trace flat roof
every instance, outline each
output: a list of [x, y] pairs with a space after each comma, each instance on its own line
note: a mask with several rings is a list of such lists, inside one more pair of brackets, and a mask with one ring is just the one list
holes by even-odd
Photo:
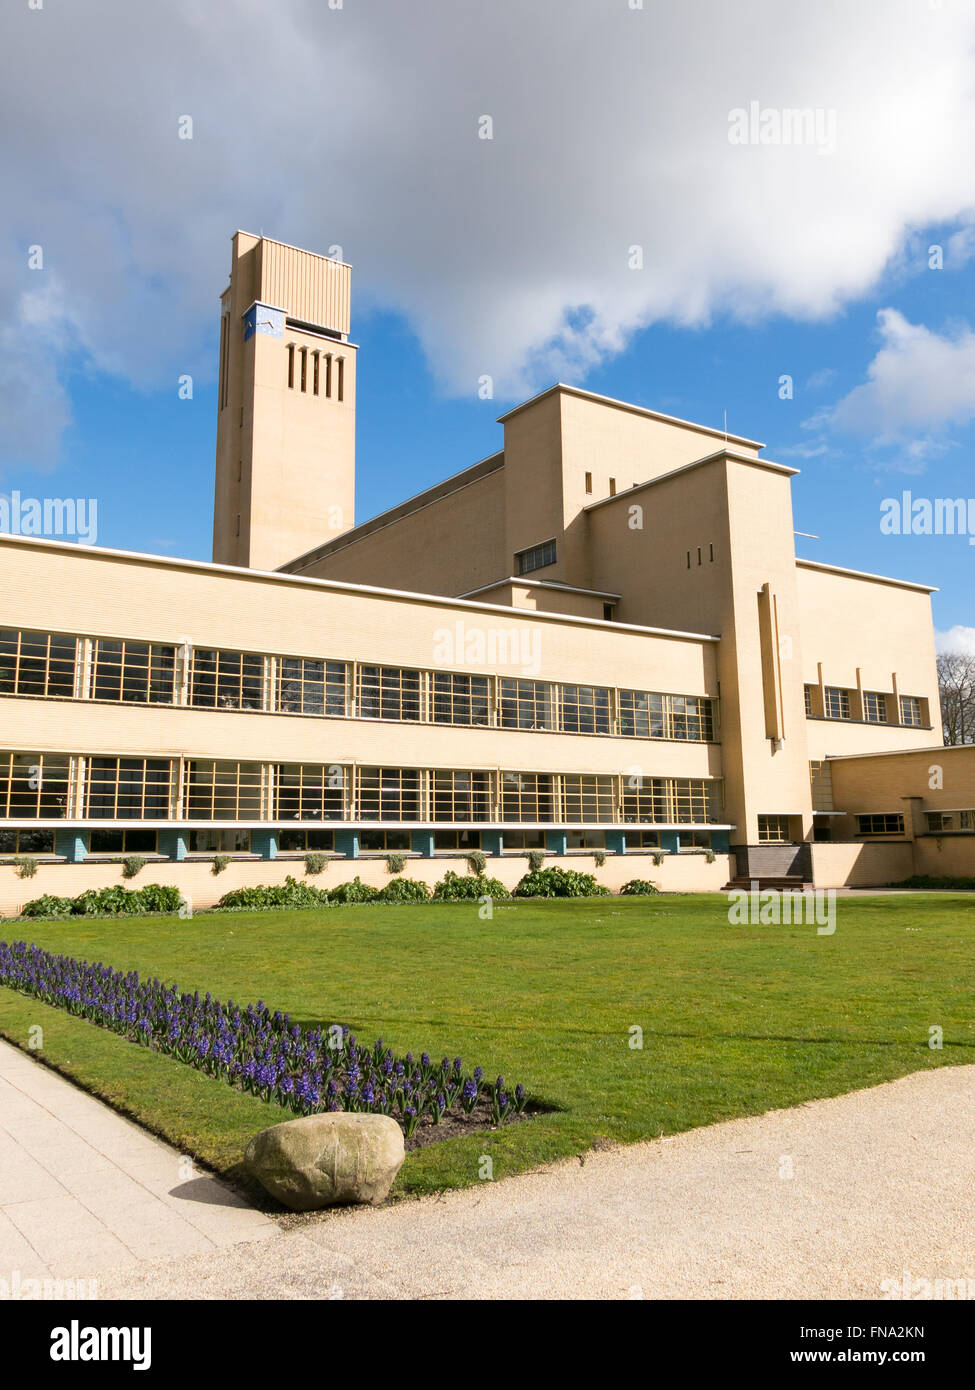
[[518, 576], [508, 576], [469, 591], [457, 597], [466, 598], [509, 584], [514, 584], [570, 592], [599, 598], [621, 600], [621, 594], [584, 588], [557, 581], [540, 581]]
[[504, 467], [504, 452], [502, 450], [484, 458], [378, 514], [362, 522], [330, 541], [326, 541], [280, 566], [281, 572], [292, 572], [293, 567], [305, 568], [323, 557], [337, 552], [356, 541], [457, 492]]
[[722, 458], [729, 458], [736, 462], [789, 476], [795, 476], [799, 470], [789, 466], [739, 453], [733, 449], [725, 448], [683, 465], [586, 506], [583, 511], [590, 512], [605, 506], [623, 501], [647, 488]]
[[934, 593], [940, 591], [936, 587], [867, 572], [859, 571], [825, 563], [802, 559], [797, 557], [796, 562], [797, 567], [813, 569], [836, 574], [914, 590], [927, 593]]
[[703, 425], [644, 407], [589, 391], [561, 382], [557, 382], [497, 418], [499, 423], [504, 423], [518, 413], [555, 392], [560, 392], [662, 421], [677, 426], [712, 435], [717, 438], [761, 449], [765, 447], [764, 443], [744, 437], [727, 433], [723, 430]]
[[335, 580], [301, 576], [279, 571], [267, 571], [174, 557], [52, 540], [48, 538], [16, 535], [0, 532], [0, 543], [19, 545], [104, 560], [119, 560], [197, 572], [220, 574], [237, 579], [312, 587], [325, 591], [369, 595], [416, 602], [431, 606], [459, 608], [463, 610], [501, 614], [510, 619], [559, 623], [598, 628], [611, 633], [628, 632], [680, 640], [715, 643], [721, 639], [718, 634], [704, 634], [614, 622], [568, 614], [523, 609], [442, 595], [399, 590]]
[[890, 749], [877, 752], [870, 752], [836, 755], [825, 754], [826, 759], [830, 761], [885, 757], [893, 757], [923, 754], [929, 756], [936, 752], [939, 757], [943, 754], [964, 751], [968, 751], [975, 756], [975, 744], [951, 745], [944, 745], [939, 743], [919, 747], [899, 749]]
[[267, 241], [318, 259], [328, 260], [333, 263], [352, 269], [351, 263], [345, 262], [321, 253], [317, 253], [260, 233], [256, 234], [249, 232], [242, 228], [238, 228], [231, 236], [231, 241], [238, 235], [252, 236], [259, 241]]

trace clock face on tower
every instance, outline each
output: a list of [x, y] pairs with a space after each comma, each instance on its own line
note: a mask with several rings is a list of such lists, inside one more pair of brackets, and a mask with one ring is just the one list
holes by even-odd
[[244, 342], [248, 341], [256, 332], [278, 338], [283, 337], [285, 314], [283, 310], [255, 302], [244, 315]]

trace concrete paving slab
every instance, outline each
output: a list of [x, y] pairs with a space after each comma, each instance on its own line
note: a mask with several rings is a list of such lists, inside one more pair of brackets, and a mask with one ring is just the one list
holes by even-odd
[[210, 1257], [219, 1249], [278, 1236], [279, 1224], [255, 1209], [229, 1187], [210, 1175], [185, 1176], [185, 1162], [179, 1153], [17, 1049], [0, 1042], [0, 1279], [36, 1277], [89, 1280], [104, 1270], [151, 1262]]

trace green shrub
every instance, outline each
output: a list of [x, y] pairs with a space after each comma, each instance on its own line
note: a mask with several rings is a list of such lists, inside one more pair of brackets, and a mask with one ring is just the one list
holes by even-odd
[[716, 860], [716, 853], [714, 849], [709, 847], [705, 851], [705, 859], [708, 864], [713, 864]]
[[174, 886], [155, 884], [146, 884], [134, 896], [140, 899], [142, 912], [174, 912], [178, 910], [182, 902], [180, 890]]
[[565, 898], [599, 896], [608, 896], [610, 891], [597, 883], [594, 876], [555, 866], [525, 875], [514, 890], [517, 897]]
[[534, 874], [541, 870], [546, 856], [545, 851], [537, 849], [529, 851], [527, 856], [529, 864], [530, 873]]
[[139, 895], [134, 891], [126, 889], [120, 885], [114, 885], [108, 888], [87, 890], [75, 898], [72, 905], [72, 915], [129, 915], [131, 900]]
[[378, 893], [377, 900], [386, 903], [409, 903], [426, 902], [430, 896], [430, 891], [427, 885], [421, 881], [401, 878], [394, 878]]
[[481, 849], [473, 849], [466, 857], [466, 862], [471, 874], [476, 875], [480, 875], [484, 873], [487, 862], [486, 854]]
[[98, 890], [91, 889], [70, 900], [72, 915], [90, 916], [113, 915], [139, 915], [152, 912], [176, 912], [180, 904], [180, 894], [178, 888], [150, 883], [139, 890], [128, 890], [120, 885], [116, 885]]
[[593, 857], [597, 867], [603, 867], [606, 860], [606, 850], [597, 848], [593, 852]]
[[134, 877], [138, 874], [147, 862], [144, 856], [138, 855], [131, 855], [123, 859], [122, 864], [122, 876], [127, 879]]
[[258, 886], [232, 890], [221, 897], [217, 906], [240, 908], [291, 908], [324, 907], [329, 905], [330, 897], [327, 891], [299, 881], [289, 874], [283, 885]]
[[71, 914], [73, 899], [69, 897], [59, 897], [52, 895], [43, 895], [37, 899], [30, 901], [23, 907], [21, 915], [30, 918], [41, 918], [65, 916]]
[[328, 894], [329, 901], [334, 904], [342, 905], [374, 902], [379, 895], [378, 890], [368, 885], [362, 883], [358, 875], [353, 880], [339, 885]]
[[448, 870], [443, 879], [436, 884], [433, 891], [434, 901], [475, 901], [486, 895], [494, 899], [506, 899], [511, 897], [509, 890], [497, 878], [489, 878], [482, 874], [462, 876]]
[[214, 856], [211, 870], [214, 875], [218, 875], [224, 871], [232, 861], [230, 855], [222, 854], [218, 854]]
[[652, 855], [652, 863], [657, 867], [663, 865], [665, 856], [663, 851], [657, 850]]
[[406, 861], [406, 856], [402, 853], [389, 853], [386, 858], [386, 863], [387, 869], [390, 874], [398, 874], [402, 872], [405, 867]]
[[33, 877], [36, 873], [38, 868], [38, 863], [37, 859], [31, 856], [19, 856], [14, 859], [14, 863], [17, 868], [18, 876], [22, 879]]
[[660, 890], [655, 884], [648, 880], [634, 879], [624, 884], [620, 890], [620, 895], [647, 896], [658, 894]]
[[305, 855], [304, 861], [305, 869], [307, 875], [317, 875], [324, 871], [328, 862], [328, 857], [325, 853], [319, 852], [310, 852]]

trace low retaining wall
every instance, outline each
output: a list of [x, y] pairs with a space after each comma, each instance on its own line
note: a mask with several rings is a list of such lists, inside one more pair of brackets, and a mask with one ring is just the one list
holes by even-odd
[[815, 843], [811, 844], [814, 886], [819, 887], [880, 887], [903, 881], [915, 872], [912, 845], [906, 841], [875, 843]]
[[[123, 879], [121, 862], [41, 863], [33, 878], [21, 879], [14, 865], [0, 865], [0, 917], [17, 916], [26, 902], [46, 894], [66, 897], [118, 884], [134, 889], [150, 883], [176, 886], [195, 910], [213, 907], [224, 894], [236, 888], [280, 884], [290, 875], [306, 880], [304, 861], [280, 859], [233, 861], [217, 876], [208, 860], [148, 862], [134, 879]], [[668, 854], [660, 866], [653, 865], [651, 853], [631, 853], [616, 856], [608, 855], [603, 866], [598, 868], [592, 855], [547, 856], [544, 867], [558, 866], [594, 874], [598, 882], [615, 893], [630, 878], [650, 879], [664, 892], [718, 892], [732, 876], [729, 854], [718, 854], [710, 865], [703, 854]], [[384, 857], [332, 860], [321, 874], [307, 877], [308, 882], [319, 888], [333, 888], [358, 876], [365, 883], [380, 889], [391, 880]], [[432, 887], [450, 870], [463, 875], [468, 872], [464, 857], [408, 858], [402, 877], [421, 880]], [[488, 857], [485, 873], [512, 889], [529, 870], [526, 856]]]
[[914, 874], [938, 877], [975, 877], [975, 840], [970, 836], [960, 835], [930, 836], [919, 836], [914, 845]]

